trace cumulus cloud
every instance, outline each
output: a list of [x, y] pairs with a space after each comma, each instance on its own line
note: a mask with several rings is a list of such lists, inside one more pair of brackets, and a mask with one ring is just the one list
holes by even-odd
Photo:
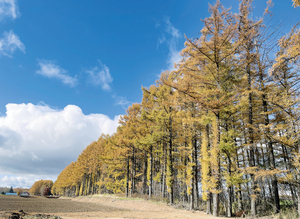
[[12, 17], [10, 18], [15, 19], [18, 15], [19, 13], [17, 8], [17, 4], [16, 0], [0, 0], [0, 20], [1, 20], [5, 17]]
[[158, 40], [158, 45], [163, 44], [161, 43], [166, 43], [168, 47], [169, 51], [167, 63], [168, 65], [168, 70], [174, 70], [174, 63], [178, 63], [181, 60], [180, 51], [178, 48], [178, 41], [182, 36], [181, 32], [176, 28], [173, 25], [168, 17], [167, 16], [164, 20], [164, 32], [166, 32], [167, 33], [169, 37], [167, 39], [164, 34]]
[[55, 62], [54, 61], [44, 60], [39, 60], [38, 66], [39, 64], [40, 69], [35, 72], [47, 78], [54, 78], [58, 79], [63, 82], [63, 83], [72, 87], [76, 86], [77, 84], [77, 79], [78, 78], [69, 76], [67, 71], [59, 66], [55, 64]]
[[35, 175], [31, 174], [31, 175], [18, 176], [12, 175], [0, 175], [0, 183], [1, 187], [6, 187], [10, 188], [11, 186], [14, 188], [30, 188], [34, 183], [34, 182], [42, 179], [46, 180], [48, 179], [53, 181], [53, 183], [56, 179], [56, 176], [42, 175]]
[[40, 177], [50, 176], [54, 179], [71, 161], [75, 161], [84, 148], [92, 142], [98, 139], [102, 133], [107, 134], [113, 134], [116, 130], [118, 125], [119, 115], [112, 119], [105, 115], [101, 114], [95, 114], [85, 115], [79, 107], [74, 105], [67, 105], [63, 110], [54, 109], [46, 105], [36, 105], [30, 103], [26, 104], [6, 104], [6, 116], [0, 117], [0, 175], [0, 184], [6, 182], [8, 184], [17, 179], [23, 185], [31, 186], [32, 178], [37, 179], [43, 179]]
[[97, 86], [100, 85], [103, 90], [105, 90], [109, 91], [111, 88], [109, 84], [113, 81], [113, 79], [111, 75], [110, 76], [109, 68], [99, 60], [98, 59], [99, 65], [94, 67], [94, 68], [85, 71], [89, 76], [88, 82], [92, 84]]
[[23, 43], [20, 40], [18, 36], [14, 34], [13, 30], [11, 30], [8, 32], [5, 31], [3, 35], [3, 38], [0, 38], [0, 55], [4, 55], [10, 57], [12, 57], [12, 54], [18, 49], [25, 53], [25, 47]]

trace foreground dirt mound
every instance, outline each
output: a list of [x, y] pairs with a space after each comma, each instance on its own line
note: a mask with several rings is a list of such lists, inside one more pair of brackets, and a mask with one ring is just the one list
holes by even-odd
[[[123, 210], [116, 212], [107, 212], [99, 214], [101, 212], [90, 212], [87, 214], [75, 214], [71, 213], [67, 214], [63, 214], [60, 216], [66, 216], [69, 218], [112, 218], [116, 219], [123, 218], [131, 218], [144, 219], [149, 218], [160, 219], [164, 218], [165, 219], [173, 218], [180, 219], [190, 218], [201, 219], [216, 219], [211, 215], [207, 215], [206, 213], [198, 211], [191, 211], [180, 209], [176, 209], [172, 206], [167, 205], [166, 203], [158, 202], [147, 201], [142, 199], [132, 198], [124, 198], [118, 197], [114, 195], [95, 195], [91, 196], [85, 197], [80, 197], [72, 199], [73, 202], [91, 203], [96, 203], [102, 206], [113, 207]], [[218, 217], [218, 219], [226, 219], [223, 217]]]
[[10, 219], [61, 219], [61, 217], [54, 215], [40, 214], [36, 214], [30, 215], [26, 213], [22, 210], [18, 211], [20, 212], [7, 212], [1, 213], [0, 211], [0, 217]]
[[174, 207], [172, 207], [166, 204], [167, 203], [157, 202], [147, 201], [143, 199], [133, 198], [121, 198], [116, 196], [108, 195], [95, 195], [91, 196], [85, 197], [80, 197], [72, 199], [71, 198], [72, 201], [88, 203], [96, 203], [105, 206], [111, 207], [115, 207], [121, 209], [131, 210], [146, 211], [158, 211], [171, 212], [175, 210]]
[[12, 219], [17, 219], [21, 218], [21, 219], [27, 214], [22, 210], [21, 210], [17, 212], [0, 212], [0, 218], [4, 218], [2, 217]]

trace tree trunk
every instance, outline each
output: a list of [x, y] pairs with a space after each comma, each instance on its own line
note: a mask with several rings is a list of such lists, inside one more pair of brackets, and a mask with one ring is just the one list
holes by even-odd
[[296, 200], [296, 196], [295, 193], [294, 188], [290, 183], [289, 185], [292, 197], [293, 202], [293, 206], [296, 207], [296, 202], [297, 204]]
[[163, 169], [163, 179], [162, 183], [163, 185], [162, 190], [163, 198], [167, 197], [166, 196], [166, 173], [167, 157], [167, 150], [166, 143], [164, 140], [163, 145], [164, 156]]
[[[298, 194], [298, 207], [297, 205], [298, 209], [297, 207], [298, 213], [298, 219], [300, 219], [300, 185], [299, 182], [297, 186]], [[296, 177], [297, 177], [297, 181], [298, 181], [300, 177], [299, 176], [299, 170], [298, 173]], [[300, 146], [298, 149], [298, 153], [300, 153]]]
[[80, 188], [79, 192], [79, 196], [82, 196], [84, 191], [83, 189], [84, 187], [84, 176], [83, 179], [82, 179]]
[[150, 146], [150, 160], [149, 165], [150, 171], [149, 186], [149, 197], [150, 199], [153, 192], [153, 188], [152, 190], [153, 186], [153, 169], [152, 171], [153, 165], [153, 159], [152, 150], [152, 146]]
[[[248, 63], [246, 68], [248, 80], [248, 89], [249, 93], [248, 98], [248, 110], [249, 122], [248, 120], [249, 126], [249, 136], [250, 154], [250, 167], [254, 167], [255, 166], [254, 147], [254, 142], [253, 123], [253, 101], [251, 89], [251, 78], [250, 59], [250, 54], [247, 54], [247, 57]], [[257, 187], [254, 174], [252, 174], [254, 173], [250, 174], [251, 180], [251, 216], [255, 216], [256, 214], [256, 189]]]
[[[164, 164], [163, 157], [161, 157], [161, 158], [160, 162], [161, 160], [160, 171], [161, 175], [160, 184], [160, 196], [163, 197], [164, 189]], [[162, 148], [162, 152], [164, 152], [164, 148]], [[162, 143], [162, 147], [164, 147], [163, 145]]]
[[[216, 181], [216, 188], [214, 189], [219, 190], [220, 188], [220, 155], [219, 150], [216, 156], [217, 164], [217, 170], [212, 171], [212, 177], [215, 177]], [[219, 195], [217, 191], [214, 193], [213, 194], [213, 216], [217, 217], [219, 213]], [[214, 133], [214, 134], [218, 135], [213, 137], [215, 138], [217, 137], [217, 145], [214, 145], [214, 147], [219, 147], [220, 139], [220, 122], [219, 124], [220, 117], [219, 112], [216, 116], [216, 123], [217, 133]]]
[[80, 187], [78, 183], [77, 182], [76, 187], [75, 196], [78, 196], [79, 192], [79, 187]]
[[[282, 146], [282, 150], [284, 154], [283, 157], [285, 165], [287, 170], [290, 169], [290, 160], [289, 160], [287, 148], [283, 145]], [[293, 185], [289, 184], [290, 190], [292, 197], [294, 207], [298, 207], [296, 205], [297, 202], [296, 199], [297, 199], [296, 197], [295, 190]]]
[[142, 186], [142, 194], [146, 194], [147, 180], [147, 154], [145, 150], [144, 155], [143, 169], [143, 173]]
[[228, 217], [232, 217], [232, 187], [228, 187], [228, 192], [227, 190], [228, 195], [227, 200], [228, 204], [227, 209], [227, 215]]
[[[227, 212], [228, 212], [227, 216], [230, 217], [232, 216], [232, 186], [228, 186], [228, 195], [227, 199], [228, 203], [228, 208]], [[228, 173], [230, 177], [231, 175], [231, 161], [229, 155], [228, 156]]]
[[242, 195], [241, 189], [241, 185], [239, 183], [238, 190], [238, 209], [239, 211], [243, 210]]
[[129, 174], [130, 176], [129, 171], [130, 171], [129, 166], [129, 161], [130, 159], [128, 155], [127, 160], [127, 168], [126, 183], [126, 194], [125, 194], [127, 198], [129, 194]]
[[85, 185], [85, 191], [84, 195], [87, 196], [89, 187], [88, 184], [89, 175], [87, 175]]
[[207, 208], [206, 212], [207, 214], [211, 214], [211, 196], [212, 196], [210, 192], [208, 194], [208, 198], [206, 202], [207, 204]]
[[256, 214], [256, 193], [255, 191], [256, 187], [256, 183], [254, 178], [254, 174], [250, 174], [251, 180], [251, 216], [255, 216]]
[[195, 163], [194, 168], [194, 180], [195, 178], [194, 182], [195, 186], [194, 184], [195, 192], [195, 200], [194, 198], [195, 203], [195, 207], [197, 207], [198, 209], [199, 203], [199, 194], [198, 177], [198, 157], [197, 150], [198, 152], [197, 147], [197, 140], [198, 139], [194, 138], [194, 165]]
[[[238, 201], [238, 209], [239, 211], [243, 210], [242, 201], [242, 195], [241, 188], [241, 184], [239, 183], [238, 185], [238, 189], [237, 194], [238, 198], [237, 203]], [[239, 159], [238, 151], [236, 149], [236, 163], [238, 168], [240, 168]], [[237, 141], [235, 137], [235, 145]]]
[[190, 199], [189, 197], [190, 200], [190, 203], [189, 210], [194, 210], [194, 190], [192, 186], [192, 190], [190, 196], [189, 194]]
[[[172, 119], [170, 115], [169, 120], [169, 164], [170, 178], [170, 187], [169, 200], [170, 204], [173, 204], [174, 202], [174, 196], [173, 191], [174, 193], [173, 180], [174, 173], [173, 166], [173, 158], [172, 153], [173, 149], [172, 140], [173, 136], [172, 129]], [[171, 107], [170, 110], [171, 112]]]
[[135, 168], [136, 170], [135, 165], [135, 149], [133, 145], [132, 150], [132, 155], [131, 159], [132, 163], [132, 168], [131, 172], [132, 174], [131, 179], [131, 183], [130, 198], [132, 195], [135, 191], [135, 176], [136, 172]]
[[217, 193], [213, 193], [213, 216], [216, 217], [218, 216], [218, 212], [219, 206], [218, 207], [219, 201], [219, 195]]
[[[195, 194], [194, 193], [195, 188], [194, 187], [195, 169], [194, 167], [195, 163], [195, 159], [194, 161], [195, 157], [194, 155], [195, 151], [194, 150], [195, 148], [194, 147], [192, 148], [191, 159], [189, 159], [193, 166], [189, 168], [191, 168], [191, 182], [190, 180], [191, 191], [189, 197], [190, 195], [190, 205], [189, 209], [192, 210], [194, 209]], [[194, 145], [193, 139], [192, 141], [192, 145]]]
[[[194, 209], [194, 174], [192, 169], [192, 172], [191, 180], [190, 184], [191, 188], [191, 192], [189, 196], [190, 196], [190, 205], [189, 209], [192, 210]], [[192, 168], [193, 170], [193, 167], [191, 167]], [[192, 156], [193, 158], [193, 155]], [[192, 161], [193, 163], [193, 160]]]
[[[264, 114], [264, 121], [266, 128], [265, 129], [265, 134], [267, 137], [270, 133], [270, 129], [268, 128], [267, 127], [269, 124], [268, 108], [268, 103], [267, 105], [266, 97], [267, 97], [264, 91], [264, 78], [263, 72], [261, 68], [260, 60], [258, 58], [259, 70], [260, 74], [260, 78], [261, 88], [263, 92], [262, 97], [262, 102]], [[280, 204], [278, 188], [278, 183], [276, 175], [273, 175], [271, 181], [272, 179], [272, 184], [274, 199], [276, 210], [275, 208], [275, 213], [279, 213], [280, 211]], [[276, 168], [275, 158], [274, 153], [273, 146], [270, 139], [268, 139], [268, 143], [267, 143], [269, 150], [270, 154], [270, 169], [272, 170]]]
[[297, 205], [298, 209], [297, 207], [298, 211], [298, 219], [300, 219], [300, 187], [299, 184], [297, 190], [298, 188], [298, 207]]

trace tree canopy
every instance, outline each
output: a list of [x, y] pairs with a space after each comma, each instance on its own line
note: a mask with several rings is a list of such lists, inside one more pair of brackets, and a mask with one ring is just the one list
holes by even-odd
[[36, 181], [29, 190], [29, 193], [36, 195], [43, 195], [45, 188], [48, 188], [50, 192], [53, 185], [53, 181], [51, 180], [38, 180], [40, 181]]
[[[139, 194], [164, 198], [171, 204], [178, 202], [190, 209], [198, 209], [201, 203], [206, 202], [206, 212], [217, 216], [223, 213], [230, 217], [243, 210], [248, 210], [252, 216], [266, 213], [266, 208], [277, 214], [283, 206], [280, 200], [297, 205], [300, 213], [300, 197], [299, 170], [300, 166], [299, 91], [300, 57], [300, 28], [296, 26], [279, 40], [275, 41], [276, 31], [269, 23], [270, 13], [264, 13], [261, 18], [255, 20], [251, 14], [253, 9], [251, 0], [240, 0], [239, 13], [234, 14], [217, 0], [215, 4], [208, 7], [211, 16], [202, 20], [204, 26], [197, 38], [186, 38], [185, 48], [181, 52], [182, 60], [176, 64], [175, 70], [163, 72], [155, 84], [148, 88], [142, 87], [143, 98], [141, 103], [134, 103], [126, 111], [126, 115], [121, 116], [120, 125], [113, 135], [101, 135], [99, 139], [88, 146], [79, 157], [61, 172], [53, 186], [53, 193], [71, 196], [86, 195], [100, 193], [124, 193], [128, 196]], [[266, 12], [270, 11], [271, 2], [269, 0]], [[294, 0], [294, 6], [300, 6], [299, 1]]]

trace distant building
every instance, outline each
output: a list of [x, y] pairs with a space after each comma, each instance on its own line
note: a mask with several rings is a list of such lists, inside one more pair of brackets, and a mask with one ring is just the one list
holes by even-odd
[[6, 195], [18, 196], [17, 195], [17, 193], [6, 193]]

